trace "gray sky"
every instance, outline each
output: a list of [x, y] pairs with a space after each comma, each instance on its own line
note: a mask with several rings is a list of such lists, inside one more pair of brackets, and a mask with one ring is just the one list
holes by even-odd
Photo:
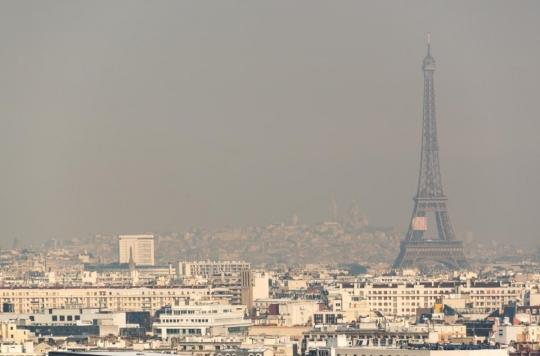
[[21, 240], [82, 236], [101, 232], [180, 231], [191, 226], [256, 225], [285, 220], [296, 212], [305, 223], [321, 220], [328, 216], [331, 197], [334, 193], [342, 212], [355, 198], [374, 224], [405, 228], [410, 217], [418, 172], [423, 81], [420, 64], [425, 54], [425, 32], [432, 31], [433, 54], [437, 62], [436, 89], [442, 172], [452, 218], [459, 237], [469, 231], [478, 239], [508, 240], [537, 243], [540, 193], [540, 1], [95, 1], [16, 1], [0, 2], [0, 157], [3, 167], [0, 182], [0, 226], [3, 244], [18, 236]]

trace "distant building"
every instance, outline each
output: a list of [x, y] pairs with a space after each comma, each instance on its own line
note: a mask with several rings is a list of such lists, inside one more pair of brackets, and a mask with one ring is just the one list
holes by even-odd
[[493, 334], [495, 342], [505, 345], [509, 345], [516, 342], [521, 343], [534, 343], [538, 344], [540, 341], [540, 325], [502, 325], [497, 328], [497, 331]]
[[261, 299], [265, 299], [269, 298], [270, 294], [270, 289], [269, 285], [270, 281], [269, 275], [265, 272], [253, 272], [252, 275], [252, 284], [253, 284], [252, 288], [253, 292], [252, 294], [253, 300]]
[[258, 299], [254, 301], [255, 314], [259, 316], [265, 316], [268, 324], [272, 325], [292, 327], [293, 326], [301, 326], [311, 324], [314, 313], [318, 312], [320, 308], [319, 303], [315, 301], [305, 300], [279, 299]]
[[[127, 329], [126, 316], [126, 312], [117, 312], [101, 311], [97, 309], [71, 309], [51, 308], [34, 313], [6, 313], [0, 314], [0, 325], [4, 328], [9, 328], [9, 332], [6, 335], [12, 338], [18, 333], [20, 338], [27, 337], [28, 333], [43, 335], [66, 336], [83, 334], [100, 336], [113, 335], [120, 335], [121, 331]], [[15, 330], [10, 322], [11, 320], [15, 320], [17, 324]], [[138, 328], [138, 325], [130, 325], [131, 329]]]
[[119, 263], [128, 263], [132, 262], [138, 265], [155, 265], [154, 254], [154, 235], [121, 235], [118, 237], [119, 255]]
[[200, 276], [205, 277], [224, 274], [232, 274], [241, 272], [250, 269], [250, 263], [243, 261], [180, 261], [178, 264], [177, 273], [179, 277], [191, 277]]
[[7, 341], [17, 343], [23, 343], [29, 339], [29, 334], [28, 330], [18, 328], [16, 322], [8, 319], [9, 320], [0, 320], [0, 339], [5, 342]]
[[513, 301], [521, 300], [522, 288], [510, 283], [491, 282], [435, 281], [404, 283], [368, 283], [340, 284], [341, 293], [345, 292], [351, 295], [360, 297], [367, 300], [370, 310], [380, 312], [386, 316], [414, 316], [420, 308], [431, 308], [438, 299], [442, 299], [443, 303], [458, 306], [466, 304], [471, 308], [487, 315], [489, 312]]
[[113, 311], [149, 311], [153, 312], [166, 305], [176, 305], [188, 298], [193, 300], [214, 298], [213, 290], [206, 287], [151, 287], [139, 287], [135, 288], [129, 287], [120, 288], [110, 287], [76, 287], [70, 288], [60, 287], [58, 288], [0, 288], [0, 304], [15, 313], [35, 313], [52, 308], [61, 308], [65, 309], [76, 308], [92, 308], [105, 309]]
[[171, 337], [198, 336], [212, 336], [238, 334], [245, 334], [251, 323], [245, 316], [246, 311], [245, 306], [216, 304], [205, 304], [201, 305], [190, 305], [166, 307], [158, 311], [159, 316], [158, 321], [153, 324], [154, 335], [164, 338]]
[[269, 284], [269, 277], [267, 273], [263, 272], [253, 272], [250, 270], [245, 270], [241, 272], [240, 277], [241, 304], [246, 305], [249, 311], [252, 311], [254, 301], [258, 299], [265, 299], [269, 298], [270, 293]]

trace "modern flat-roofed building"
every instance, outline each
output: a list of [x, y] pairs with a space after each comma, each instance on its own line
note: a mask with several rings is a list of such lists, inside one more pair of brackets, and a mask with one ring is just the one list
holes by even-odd
[[245, 306], [239, 305], [207, 304], [196, 304], [170, 307], [166, 307], [159, 311], [159, 320], [153, 324], [154, 335], [164, 338], [170, 337], [193, 336], [223, 336], [237, 334], [245, 334], [248, 328], [251, 324], [250, 320], [245, 318], [246, 312]]
[[119, 259], [119, 263], [130, 263], [131, 261], [137, 265], [155, 265], [154, 254], [154, 235], [147, 234], [149, 235], [118, 235]]
[[29, 334], [39, 334], [59, 336], [64, 336], [84, 334], [99, 336], [113, 335], [120, 335], [122, 330], [139, 328], [139, 325], [128, 325], [126, 321], [126, 312], [118, 312], [102, 311], [98, 309], [64, 309], [52, 308], [35, 313], [0, 313], [0, 324], [4, 325], [12, 321], [16, 321], [17, 326], [17, 330], [25, 331]]

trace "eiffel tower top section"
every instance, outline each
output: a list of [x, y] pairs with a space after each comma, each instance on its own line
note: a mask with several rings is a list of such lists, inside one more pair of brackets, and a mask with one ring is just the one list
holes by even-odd
[[422, 143], [419, 178], [417, 194], [415, 199], [423, 200], [428, 199], [441, 200], [445, 199], [442, 183], [439, 162], [439, 150], [436, 119], [434, 83], [435, 61], [431, 54], [431, 37], [428, 33], [427, 42], [427, 54], [423, 61], [424, 83], [423, 113], [422, 136]]
[[431, 35], [429, 32], [427, 35], [427, 54], [423, 61], [423, 64], [422, 69], [425, 71], [434, 71], [435, 69], [435, 61], [433, 57], [431, 55]]

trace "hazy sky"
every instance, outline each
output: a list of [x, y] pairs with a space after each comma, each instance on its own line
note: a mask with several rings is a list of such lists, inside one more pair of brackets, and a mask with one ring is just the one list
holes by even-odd
[[286, 220], [295, 212], [304, 223], [326, 219], [333, 193], [342, 212], [356, 199], [373, 224], [406, 228], [411, 212], [418, 174], [423, 83], [421, 62], [425, 54], [425, 32], [432, 32], [432, 51], [438, 65], [435, 78], [442, 171], [452, 219], [459, 237], [470, 231], [477, 238], [539, 243], [540, 161], [540, 1], [531, 1], [133, 1], [0, 1], [0, 217], [1, 244], [10, 244], [15, 235], [22, 240], [87, 236], [97, 233], [181, 231], [192, 226], [257, 225]]

